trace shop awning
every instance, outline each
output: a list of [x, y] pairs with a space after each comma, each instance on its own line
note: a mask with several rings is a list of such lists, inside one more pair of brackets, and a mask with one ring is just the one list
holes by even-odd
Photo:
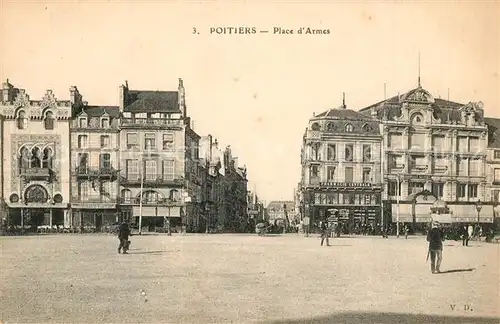
[[[469, 204], [467, 205], [448, 205], [448, 207], [452, 213], [453, 221], [458, 223], [477, 222], [478, 220], [478, 216], [475, 204]], [[483, 205], [480, 213], [479, 214], [479, 223], [493, 223], [494, 219], [494, 209], [492, 205]]]
[[431, 214], [431, 217], [433, 222], [436, 221], [440, 223], [446, 224], [450, 224], [454, 222], [453, 219], [452, 214]]
[[[416, 204], [415, 209], [416, 223], [427, 223], [431, 221], [430, 212], [430, 207], [433, 205], [427, 204]], [[399, 204], [399, 222], [413, 222], [412, 211], [412, 204]], [[392, 204], [392, 221], [397, 223], [397, 204]]]
[[[143, 206], [142, 209], [142, 216], [145, 217], [181, 217], [180, 208], [181, 207], [171, 207], [157, 206], [159, 207], [151, 206]], [[134, 206], [133, 209], [133, 216], [136, 217], [140, 216], [140, 210], [139, 206]]]

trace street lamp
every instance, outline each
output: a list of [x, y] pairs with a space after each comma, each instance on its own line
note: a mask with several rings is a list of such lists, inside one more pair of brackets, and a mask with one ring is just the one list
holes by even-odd
[[476, 205], [477, 217], [477, 223], [479, 227], [480, 219], [480, 213], [482, 208], [482, 204], [480, 200], [478, 200], [475, 205]]
[[399, 238], [400, 232], [400, 227], [399, 229], [400, 223], [399, 225], [400, 207], [400, 203], [401, 187], [400, 189], [401, 182], [400, 178], [402, 174], [403, 171], [404, 173], [404, 168], [405, 166], [403, 165], [402, 169], [397, 175], [397, 223], [396, 227], [397, 233], [397, 238]]

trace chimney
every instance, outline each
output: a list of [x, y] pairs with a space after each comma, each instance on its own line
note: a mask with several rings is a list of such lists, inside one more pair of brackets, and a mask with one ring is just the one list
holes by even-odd
[[342, 104], [341, 108], [346, 109], [345, 98], [345, 94], [343, 91], [343, 97]]
[[119, 101], [118, 99], [119, 105], [119, 109], [120, 113], [123, 113], [124, 109], [124, 107], [126, 104], [126, 97], [129, 89], [128, 86], [128, 81], [126, 80], [124, 86], [123, 84], [119, 86]]
[[72, 104], [77, 104], [79, 101], [80, 97], [79, 92], [76, 86], [72, 86], [69, 88], [70, 94], [70, 100]]
[[178, 99], [179, 108], [181, 109], [183, 117], [187, 117], [187, 111], [185, 99], [185, 89], [183, 85], [183, 81], [182, 78], [179, 78], [178, 91], [179, 98]]
[[218, 141], [219, 140], [215, 139], [213, 144], [215, 148], [218, 148]]
[[377, 112], [374, 106], [373, 108], [372, 106], [371, 111], [371, 117], [373, 118], [377, 118]]
[[2, 98], [0, 98], [3, 102], [9, 102], [13, 101], [13, 84], [12, 86], [9, 82], [9, 79], [5, 79], [7, 80], [3, 83], [2, 92]]

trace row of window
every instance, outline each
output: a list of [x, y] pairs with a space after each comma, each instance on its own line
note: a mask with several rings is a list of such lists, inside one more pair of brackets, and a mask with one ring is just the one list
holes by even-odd
[[[43, 121], [45, 129], [50, 130], [54, 130], [55, 120], [54, 115], [50, 110], [44, 115]], [[27, 115], [25, 111], [21, 110], [18, 115], [17, 120], [17, 129], [26, 129], [28, 125], [28, 120]], [[105, 128], [105, 129], [110, 127], [110, 118], [106, 117], [100, 117], [100, 127]], [[88, 128], [88, 119], [84, 117], [80, 117], [78, 121], [79, 128]]]
[[[100, 135], [100, 148], [110, 148], [111, 146], [111, 139], [109, 135]], [[78, 135], [78, 148], [88, 148], [88, 143], [89, 145], [88, 139], [88, 135]]]
[[[323, 152], [321, 143], [312, 143], [311, 146], [311, 156], [312, 160], [320, 161], [323, 160]], [[344, 144], [344, 161], [353, 162], [356, 158], [354, 144]], [[337, 144], [327, 144], [326, 151], [326, 161], [337, 161]], [[372, 161], [371, 144], [363, 144], [362, 149], [362, 155], [361, 160], [364, 162], [368, 162]]]
[[376, 205], [380, 204], [380, 194], [369, 194], [347, 193], [314, 193], [314, 204], [339, 204], [362, 205]]
[[[100, 120], [96, 119], [96, 120], [100, 121], [100, 127], [105, 129], [110, 127], [110, 118], [108, 117], [101, 117]], [[80, 117], [78, 123], [79, 128], [85, 128], [89, 127], [88, 119], [85, 117]], [[98, 125], [90, 125], [94, 128]]]
[[[45, 129], [49, 130], [53, 130], [54, 128], [55, 120], [54, 116], [52, 112], [48, 111], [45, 115], [43, 119]], [[25, 111], [20, 111], [17, 118], [17, 128], [20, 129], [27, 129], [28, 123], [28, 119], [26, 114]]]
[[[141, 172], [143, 175], [145, 180], [155, 180], [161, 178], [164, 180], [174, 180], [175, 170], [175, 160], [165, 160], [161, 161], [153, 160], [143, 160], [142, 171], [140, 170], [141, 165], [139, 160], [126, 160], [126, 175], [127, 179], [132, 180], [139, 180], [141, 176]], [[158, 172], [158, 166], [161, 162], [162, 172]]]
[[[336, 173], [337, 167], [333, 166], [326, 166], [326, 177], [327, 181], [334, 182], [336, 181], [337, 177]], [[320, 175], [320, 167], [317, 165], [311, 165], [309, 170], [310, 170], [309, 176], [312, 181], [319, 181]], [[344, 182], [354, 182], [354, 167], [344, 167]], [[372, 182], [371, 168], [362, 168], [362, 182]]]
[[[338, 131], [338, 128], [336, 124], [332, 122], [326, 124], [326, 131], [330, 132], [334, 132]], [[346, 123], [344, 126], [344, 131], [347, 132], [353, 132], [355, 128], [352, 123]], [[313, 123], [311, 126], [311, 130], [316, 131], [320, 131], [321, 127], [319, 123]], [[372, 131], [372, 127], [368, 124], [364, 124], [361, 128], [364, 132], [368, 132]]]
[[[450, 165], [450, 159], [443, 157], [439, 157], [429, 158], [423, 155], [411, 155], [407, 161], [404, 155], [389, 155], [388, 167], [390, 169], [394, 168], [399, 169], [408, 164], [410, 170], [423, 169], [427, 169], [430, 165], [435, 169], [447, 169]], [[453, 162], [456, 166], [456, 171], [457, 175], [464, 176], [470, 175], [471, 176], [480, 176], [483, 165], [482, 159], [462, 157], [456, 157]]]
[[[405, 141], [402, 133], [391, 133], [388, 137], [388, 148], [403, 149], [407, 147], [403, 144], [407, 144], [409, 149], [428, 149], [429, 144], [433, 150], [444, 150], [451, 147], [451, 141], [446, 141], [446, 137], [443, 135], [433, 135], [431, 143], [427, 143], [427, 134], [423, 133], [413, 133], [408, 136]], [[458, 136], [455, 149], [460, 152], [476, 152], [481, 150], [480, 141], [480, 137], [472, 137]]]
[[[146, 150], [153, 150], [157, 149], [157, 138], [156, 133], [145, 133], [144, 136], [143, 148]], [[174, 150], [174, 134], [170, 133], [162, 133], [162, 150]], [[135, 133], [127, 133], [126, 140], [127, 149], [132, 149], [140, 147], [139, 134]]]
[[[108, 153], [102, 153], [100, 154], [99, 155], [99, 167], [103, 169], [107, 169], [112, 167], [111, 159], [111, 155]], [[78, 153], [78, 167], [81, 169], [85, 169], [91, 165], [89, 157], [89, 153]]]
[[[478, 198], [478, 184], [470, 184], [458, 183], [456, 189], [456, 196], [459, 198], [463, 198], [467, 197], [472, 198]], [[412, 194], [416, 194], [424, 190], [424, 183], [418, 182], [408, 182], [408, 192], [403, 194], [402, 189], [403, 187], [401, 183], [399, 189], [399, 196], [405, 194], [409, 195]], [[444, 194], [444, 183], [433, 183], [431, 191], [436, 198], [442, 198]], [[397, 181], [388, 181], [388, 196], [398, 196], [398, 185]]]

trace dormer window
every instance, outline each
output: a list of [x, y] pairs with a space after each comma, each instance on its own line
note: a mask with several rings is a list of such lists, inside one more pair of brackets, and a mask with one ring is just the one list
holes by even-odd
[[413, 124], [422, 124], [423, 122], [423, 116], [420, 114], [415, 114], [414, 116], [413, 114], [412, 121], [411, 119], [412, 123]]
[[27, 119], [25, 111], [20, 111], [17, 118], [17, 128], [20, 129], [26, 129], [27, 127]]
[[327, 130], [331, 132], [336, 130], [336, 127], [334, 123], [333, 122], [329, 122], [327, 125]]
[[370, 125], [368, 124], [364, 124], [362, 128], [364, 132], [368, 132], [372, 131], [372, 129]]
[[318, 123], [314, 123], [313, 125], [312, 123], [311, 129], [314, 131], [319, 131], [320, 129], [320, 125]]
[[49, 111], [48, 113], [47, 111], [44, 121], [44, 125], [45, 129], [49, 130], [53, 130], [54, 128], [54, 118], [53, 113]]
[[87, 126], [87, 118], [85, 117], [81, 117], [79, 120], [79, 127], [82, 128], [86, 128]]
[[352, 124], [349, 123], [345, 125], [345, 131], [348, 132], [353, 132], [354, 128]]
[[105, 117], [103, 117], [101, 121], [101, 127], [104, 128], [109, 128], [110, 126], [110, 122], [109, 118]]

